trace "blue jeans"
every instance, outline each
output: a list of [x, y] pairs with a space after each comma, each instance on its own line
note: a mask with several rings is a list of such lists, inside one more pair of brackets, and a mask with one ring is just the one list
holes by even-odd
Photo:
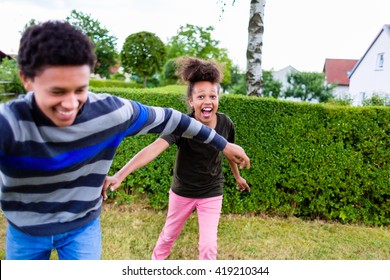
[[49, 260], [52, 249], [56, 249], [60, 260], [100, 260], [102, 250], [101, 241], [100, 219], [98, 218], [83, 227], [60, 234], [45, 236], [32, 236], [24, 233], [16, 229], [12, 226], [8, 224], [6, 243], [6, 260]]

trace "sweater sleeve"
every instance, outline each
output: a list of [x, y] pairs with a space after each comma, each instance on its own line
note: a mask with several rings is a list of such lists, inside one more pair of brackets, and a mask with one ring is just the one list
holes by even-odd
[[176, 110], [171, 108], [167, 108], [146, 106], [136, 102], [139, 111], [138, 118], [144, 121], [140, 121], [143, 125], [136, 134], [143, 134], [152, 133], [165, 135], [170, 134], [187, 138], [195, 139], [204, 143], [209, 144], [218, 150], [222, 151], [227, 144], [227, 140], [212, 129], [191, 117]]

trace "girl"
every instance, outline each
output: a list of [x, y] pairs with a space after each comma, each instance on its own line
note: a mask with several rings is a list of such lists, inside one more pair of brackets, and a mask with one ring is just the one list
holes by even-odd
[[[176, 144], [178, 148], [173, 180], [169, 194], [169, 203], [166, 221], [152, 254], [152, 259], [158, 260], [167, 258], [174, 243], [191, 213], [196, 209], [198, 217], [199, 229], [199, 260], [215, 260], [217, 255], [217, 233], [222, 204], [223, 184], [224, 180], [222, 172], [222, 153], [206, 144], [193, 140], [165, 134], [143, 149], [136, 155], [119, 171], [113, 177], [107, 177], [104, 185], [103, 194], [109, 186], [112, 191], [118, 188], [125, 177], [154, 159], [171, 145]], [[190, 116], [208, 126], [224, 137], [230, 142], [234, 143], [235, 131], [234, 126], [230, 118], [218, 111], [220, 84], [222, 77], [222, 73], [217, 63], [195, 58], [185, 57], [178, 60], [178, 75], [188, 84], [187, 91], [188, 102], [192, 109]], [[230, 166], [240, 191], [250, 190], [246, 180], [240, 176], [237, 164], [229, 160]]]

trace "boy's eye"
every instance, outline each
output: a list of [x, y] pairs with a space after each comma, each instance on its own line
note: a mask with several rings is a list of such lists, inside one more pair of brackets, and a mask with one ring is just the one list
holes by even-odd
[[51, 93], [54, 95], [61, 95], [65, 92], [63, 91], [52, 91]]

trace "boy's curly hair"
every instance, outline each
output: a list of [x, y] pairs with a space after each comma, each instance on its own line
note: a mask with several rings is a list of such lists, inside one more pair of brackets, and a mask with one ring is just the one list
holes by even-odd
[[32, 26], [25, 31], [20, 41], [20, 45], [18, 55], [18, 62], [20, 70], [25, 76], [32, 79], [42, 71], [47, 66], [75, 66], [88, 65], [92, 72], [96, 62], [96, 57], [93, 46], [89, 38], [78, 29], [67, 22], [59, 21], [48, 21], [46, 22], [37, 24]]

